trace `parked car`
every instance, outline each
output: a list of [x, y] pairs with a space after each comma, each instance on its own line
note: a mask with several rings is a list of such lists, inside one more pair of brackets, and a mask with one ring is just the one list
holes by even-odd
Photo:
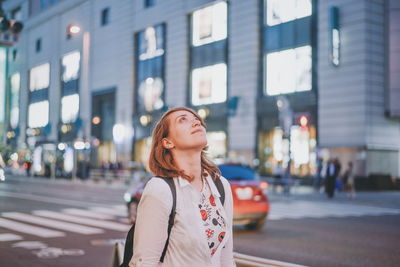
[[[269, 210], [269, 201], [266, 192], [269, 184], [265, 181], [261, 181], [258, 174], [254, 170], [247, 166], [238, 164], [231, 164], [227, 163], [219, 165], [222, 174], [230, 183], [232, 191], [234, 208], [233, 215], [233, 221], [234, 225], [243, 225], [248, 229], [260, 229], [265, 223]], [[124, 199], [127, 204], [128, 214], [128, 218], [131, 223], [135, 222], [136, 214], [136, 210], [145, 185], [147, 181], [142, 181], [128, 189], [124, 195]]]

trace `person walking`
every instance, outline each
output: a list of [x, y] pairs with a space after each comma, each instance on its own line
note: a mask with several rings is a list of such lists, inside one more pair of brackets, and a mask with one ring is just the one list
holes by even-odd
[[334, 196], [336, 179], [335, 172], [335, 167], [334, 160], [330, 159], [327, 164], [326, 174], [325, 183], [325, 191], [326, 193], [329, 198], [333, 198]]
[[[162, 179], [150, 179], [144, 190], [138, 206], [133, 242], [133, 256], [129, 263], [130, 267], [158, 266], [167, 267], [187, 266], [196, 267], [210, 266], [215, 267], [228, 267], [235, 266], [233, 255], [232, 223], [233, 207], [232, 192], [228, 181], [220, 175], [220, 172], [214, 163], [206, 157], [207, 144], [205, 123], [193, 110], [183, 107], [168, 110], [160, 119], [153, 130], [149, 167], [155, 176], [173, 180], [176, 190], [176, 209], [175, 218], [169, 237], [167, 232], [169, 216], [173, 203], [173, 197], [168, 184]], [[214, 183], [215, 179], [221, 179], [226, 197], [223, 205], [220, 200], [220, 195]], [[166, 253], [163, 262], [159, 261], [168, 237]]]
[[348, 164], [347, 168], [343, 176], [343, 183], [345, 187], [345, 190], [347, 194], [347, 197], [353, 199], [355, 198], [354, 176], [353, 171], [353, 163], [350, 161]]

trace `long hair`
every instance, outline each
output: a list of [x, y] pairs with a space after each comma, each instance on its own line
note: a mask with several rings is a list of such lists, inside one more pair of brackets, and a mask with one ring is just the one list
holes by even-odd
[[[179, 169], [170, 150], [165, 148], [162, 143], [162, 139], [168, 137], [169, 133], [170, 120], [167, 117], [172, 113], [178, 111], [187, 111], [191, 113], [199, 119], [202, 125], [206, 128], [206, 125], [203, 119], [192, 109], [184, 107], [178, 107], [169, 110], [164, 113], [153, 129], [151, 150], [149, 160], [149, 168], [154, 175], [161, 177], [177, 177], [179, 176], [191, 182], [194, 178], [186, 174], [183, 170]], [[202, 170], [208, 172], [214, 180], [215, 179], [220, 176], [220, 172], [216, 165], [208, 158], [206, 153], [207, 147], [205, 147], [201, 152], [201, 164]]]

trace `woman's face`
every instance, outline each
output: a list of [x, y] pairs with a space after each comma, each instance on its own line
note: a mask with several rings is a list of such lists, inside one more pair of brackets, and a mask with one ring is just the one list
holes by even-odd
[[188, 111], [184, 110], [180, 110], [169, 114], [168, 118], [169, 120], [169, 134], [167, 138], [164, 138], [164, 145], [167, 149], [188, 150], [197, 149], [201, 150], [207, 145], [206, 132], [205, 128], [202, 124], [198, 117]]

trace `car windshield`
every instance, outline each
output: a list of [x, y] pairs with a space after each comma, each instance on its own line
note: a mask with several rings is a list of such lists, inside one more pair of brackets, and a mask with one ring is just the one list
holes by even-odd
[[231, 165], [225, 164], [219, 166], [222, 176], [229, 180], [233, 180], [237, 181], [244, 180], [256, 180], [256, 175], [255, 171], [254, 171], [248, 167], [239, 165]]

